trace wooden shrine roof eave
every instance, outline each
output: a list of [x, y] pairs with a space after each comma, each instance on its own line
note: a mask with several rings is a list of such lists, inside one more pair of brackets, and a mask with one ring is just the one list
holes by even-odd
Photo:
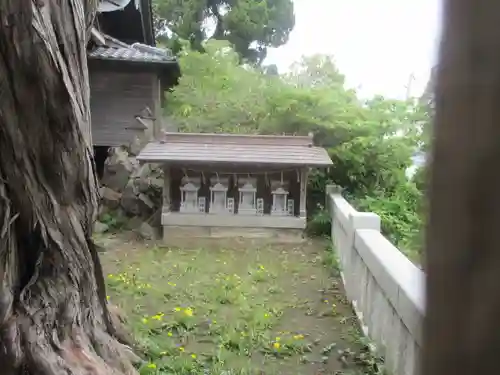
[[156, 164], [160, 164], [168, 166], [183, 168], [197, 167], [198, 168], [207, 168], [209, 169], [213, 167], [222, 168], [228, 168], [232, 169], [240, 167], [245, 167], [253, 169], [270, 169], [274, 170], [287, 169], [318, 168], [330, 168], [334, 163], [323, 163], [319, 164], [305, 163], [282, 163], [270, 162], [266, 163], [262, 162], [261, 163], [247, 162], [221, 161], [217, 162], [197, 161], [188, 160], [184, 161], [174, 160], [155, 160], [151, 159], [147, 160], [137, 159], [141, 165], [149, 163]]
[[293, 135], [281, 135], [259, 134], [231, 133], [194, 133], [168, 132], [164, 132], [165, 139], [169, 140], [172, 137], [180, 138], [184, 141], [192, 142], [189, 138], [205, 138], [210, 137], [230, 139], [250, 139], [257, 140], [262, 139], [287, 140], [293, 140], [305, 142], [304, 145], [310, 145], [313, 140], [312, 134], [307, 136]]
[[176, 60], [166, 61], [138, 61], [122, 59], [111, 59], [96, 57], [89, 57], [88, 62], [96, 67], [121, 67], [134, 69], [141, 70], [158, 71], [175, 69], [179, 70], [179, 65]]
[[175, 61], [167, 62], [145, 62], [137, 61], [115, 60], [110, 60], [95, 58], [88, 59], [88, 65], [90, 70], [129, 73], [150, 73], [157, 74], [160, 79], [169, 87], [176, 85], [181, 75], [179, 64]]
[[173, 133], [167, 135], [163, 141], [156, 141], [148, 143], [141, 151], [137, 157], [138, 161], [154, 163], [167, 163], [173, 165], [183, 165], [192, 164], [199, 165], [225, 166], [276, 167], [280, 168], [287, 167], [314, 167], [329, 166], [333, 164], [326, 150], [320, 147], [314, 147], [311, 143], [309, 138], [303, 137], [265, 136], [230, 136], [223, 134], [201, 134]]

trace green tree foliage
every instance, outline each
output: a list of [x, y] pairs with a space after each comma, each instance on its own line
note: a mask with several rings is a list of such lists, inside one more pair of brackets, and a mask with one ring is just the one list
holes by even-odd
[[[308, 195], [310, 212], [324, 203], [325, 184], [334, 183], [343, 187], [348, 198], [362, 209], [375, 211], [383, 216], [385, 232], [396, 244], [409, 249], [415, 247], [421, 224], [419, 213], [422, 195], [414, 183], [405, 176], [405, 171], [411, 164], [411, 157], [422, 142], [420, 124], [426, 118], [426, 113], [416, 100], [400, 101], [377, 97], [362, 102], [353, 90], [347, 90], [344, 86], [344, 77], [336, 68], [333, 58], [329, 56], [315, 56], [302, 59], [285, 75], [268, 74], [264, 69], [239, 64], [238, 54], [224, 41], [211, 41], [205, 44], [205, 53], [186, 50], [179, 57], [183, 72], [180, 83], [172, 93], [168, 94], [168, 114], [180, 127], [181, 131], [307, 135], [310, 131], [314, 133], [316, 143], [328, 149], [334, 164], [329, 170], [317, 170], [312, 172]], [[315, 221], [325, 230], [327, 226], [322, 218]]]
[[422, 193], [415, 184], [410, 181], [401, 180], [394, 191], [384, 191], [376, 190], [367, 195], [363, 198], [357, 200], [357, 207], [362, 210], [375, 212], [381, 217], [382, 231], [394, 245], [395, 244], [413, 260], [419, 260], [423, 237], [423, 206], [422, 208], [423, 198]]
[[[229, 41], [241, 59], [254, 63], [261, 63], [266, 56], [268, 47], [277, 47], [285, 44], [295, 23], [292, 0], [182, 0], [153, 0], [155, 15], [155, 24], [157, 35], [165, 35], [165, 27], [174, 33], [173, 42], [178, 38], [189, 40], [193, 48], [199, 51], [203, 50], [202, 42], [208, 39], [225, 40]], [[178, 44], [172, 49], [177, 50]]]

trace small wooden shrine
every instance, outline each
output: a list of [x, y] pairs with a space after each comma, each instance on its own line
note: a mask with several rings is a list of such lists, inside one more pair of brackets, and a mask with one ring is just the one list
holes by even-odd
[[165, 133], [162, 140], [149, 143], [137, 157], [140, 162], [163, 164], [165, 182], [163, 197], [162, 220], [165, 238], [176, 236], [214, 237], [256, 235], [256, 229], [260, 236], [273, 235], [280, 230], [293, 230], [301, 232], [306, 227], [306, 191], [309, 168], [330, 166], [332, 162], [324, 148], [313, 146], [312, 136], [275, 136], [179, 133]]

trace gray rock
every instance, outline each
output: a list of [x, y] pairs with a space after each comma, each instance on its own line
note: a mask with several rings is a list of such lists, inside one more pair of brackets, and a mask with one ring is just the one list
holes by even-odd
[[103, 185], [117, 192], [122, 192], [130, 179], [131, 175], [137, 167], [138, 163], [135, 159], [130, 157], [126, 149], [122, 147], [118, 147], [113, 149], [105, 163], [104, 171], [102, 181], [102, 185]]
[[151, 166], [149, 163], [144, 163], [146, 164], [140, 165], [134, 170], [134, 171], [131, 176], [131, 178], [142, 179], [146, 179], [151, 175], [152, 171]]
[[143, 222], [143, 221], [140, 217], [136, 216], [129, 219], [126, 224], [126, 229], [131, 230], [138, 230], [142, 224]]
[[120, 203], [121, 206], [126, 213], [130, 215], [140, 215], [141, 212], [140, 207], [140, 202], [137, 195], [135, 193], [133, 187], [127, 186], [124, 191], [121, 198]]
[[158, 164], [152, 164], [151, 166], [151, 170], [150, 177], [153, 178], [159, 178], [163, 180], [163, 172], [162, 165]]
[[129, 155], [128, 160], [132, 168], [132, 172], [133, 172], [141, 167], [141, 165], [139, 161], [137, 160], [135, 156], [133, 156]]
[[137, 198], [138, 200], [137, 202], [139, 210], [139, 215], [144, 219], [149, 219], [154, 212], [155, 206], [154, 202], [145, 194], [140, 193]]
[[146, 193], [149, 191], [150, 187], [150, 180], [149, 178], [141, 179], [137, 178], [139, 179], [134, 180], [134, 184], [137, 188], [140, 193]]
[[141, 237], [145, 239], [154, 239], [155, 237], [155, 231], [153, 227], [147, 223], [145, 222], [143, 222], [138, 229], [138, 232]]
[[107, 232], [109, 230], [109, 226], [107, 224], [97, 221], [95, 223], [94, 221], [93, 231], [94, 233], [99, 234]]
[[130, 176], [130, 172], [125, 165], [118, 165], [113, 172], [105, 171], [102, 181], [103, 185], [113, 190], [118, 192], [122, 192], [129, 180]]
[[118, 208], [122, 209], [128, 217], [133, 216], [138, 216], [144, 219], [150, 219], [154, 212], [161, 208], [163, 184], [163, 171], [161, 165], [151, 164], [147, 164], [140, 165], [135, 156], [136, 152], [124, 147], [114, 148], [106, 162], [104, 176], [102, 180], [103, 187], [101, 191], [102, 203], [106, 208], [114, 211]]
[[164, 184], [163, 178], [151, 178], [149, 181], [149, 185], [151, 188], [161, 192], [163, 190]]
[[122, 194], [111, 189], [111, 188], [107, 187], [103, 187], [101, 190], [101, 195], [102, 203], [107, 207], [111, 209], [115, 209], [115, 208], [119, 207]]
[[149, 221], [151, 225], [155, 228], [161, 228], [161, 221], [162, 209], [160, 204], [159, 207], [152, 216], [150, 221]]
[[105, 163], [108, 170], [113, 171], [114, 171], [115, 166], [119, 164], [128, 164], [129, 162], [129, 154], [125, 147], [115, 147], [110, 150], [109, 156], [106, 161]]
[[154, 204], [152, 200], [146, 195], [141, 193], [141, 194], [138, 195], [138, 198], [143, 205], [144, 205], [146, 209], [150, 209], [151, 211], [154, 207]]

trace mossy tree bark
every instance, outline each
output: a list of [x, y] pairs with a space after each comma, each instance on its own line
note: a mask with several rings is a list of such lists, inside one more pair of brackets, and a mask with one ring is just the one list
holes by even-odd
[[108, 374], [136, 374], [131, 362], [136, 357], [118, 336], [106, 304], [103, 276], [96, 250], [91, 239], [92, 225], [97, 206], [97, 187], [90, 147], [90, 119], [88, 75], [86, 57], [86, 47], [98, 0], [1, 0], [0, 5], [0, 368], [3, 375]]

